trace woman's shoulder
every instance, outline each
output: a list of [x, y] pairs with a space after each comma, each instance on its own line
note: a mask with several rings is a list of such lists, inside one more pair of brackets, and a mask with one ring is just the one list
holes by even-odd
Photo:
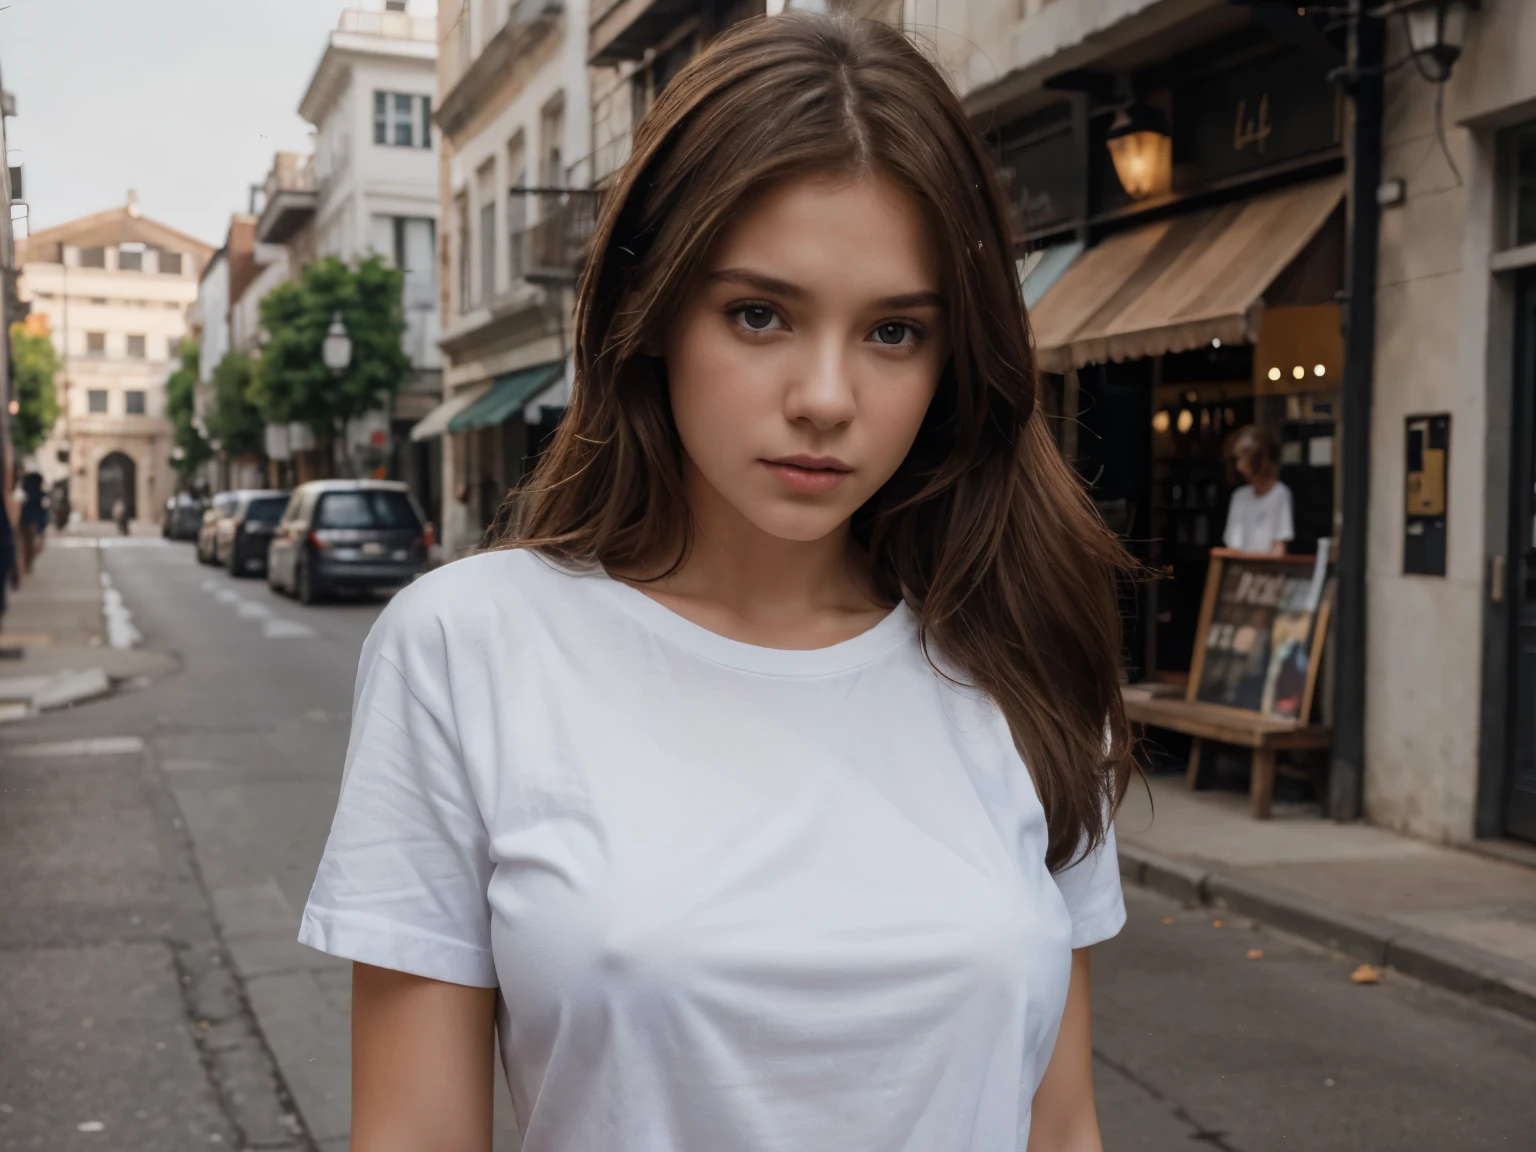
[[369, 642], [376, 651], [397, 663], [440, 658], [452, 649], [461, 656], [493, 639], [513, 642], [529, 620], [546, 617], [569, 606], [582, 594], [583, 576], [530, 549], [500, 549], [468, 556], [426, 573], [395, 595], [375, 624]]

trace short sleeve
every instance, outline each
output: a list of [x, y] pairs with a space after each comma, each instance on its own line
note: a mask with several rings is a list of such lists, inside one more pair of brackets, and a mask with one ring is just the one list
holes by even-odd
[[1104, 843], [1053, 876], [1072, 919], [1071, 948], [1076, 949], [1090, 946], [1115, 936], [1124, 925], [1126, 918], [1118, 861], [1114, 827], [1111, 822]]
[[1289, 542], [1295, 539], [1293, 519], [1293, 500], [1291, 490], [1282, 483], [1276, 483], [1280, 496], [1276, 517], [1276, 528], [1274, 539], [1281, 542]]
[[446, 664], [442, 641], [410, 636], [411, 631], [432, 631], [433, 621], [412, 622], [413, 612], [397, 598], [375, 626], [360, 660], [351, 733], [336, 815], [301, 924], [300, 942], [335, 956], [452, 983], [483, 987], [498, 985], [491, 954], [488, 891], [491, 874], [488, 832], [465, 770], [443, 685], [450, 681], [446, 666], [433, 671], [432, 662]]
[[1230, 503], [1223, 534], [1223, 545], [1229, 549], [1242, 550], [1245, 536], [1243, 518], [1245, 508], [1244, 489], [1240, 488], [1234, 493]]

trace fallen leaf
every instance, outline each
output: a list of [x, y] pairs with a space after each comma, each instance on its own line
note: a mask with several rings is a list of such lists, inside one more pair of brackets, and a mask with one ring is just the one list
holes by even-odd
[[1212, 921], [1212, 927], [1218, 929], [1223, 927], [1223, 920], [1217, 919]]
[[1171, 925], [1176, 922], [1172, 916], [1162, 918], [1162, 924], [1167, 925]]
[[1358, 984], [1376, 984], [1380, 982], [1380, 971], [1371, 964], [1360, 964], [1351, 975], [1352, 982]]
[[1261, 949], [1254, 948], [1248, 950], [1246, 954], [1247, 959], [1252, 960], [1258, 960], [1263, 958], [1265, 952]]

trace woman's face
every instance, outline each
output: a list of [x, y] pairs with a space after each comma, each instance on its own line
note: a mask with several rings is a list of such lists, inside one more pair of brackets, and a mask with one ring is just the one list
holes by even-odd
[[894, 474], [917, 434], [949, 352], [938, 252], [917, 205], [880, 175], [848, 181], [806, 177], [771, 189], [743, 210], [707, 258], [702, 273], [664, 338], [673, 416], [683, 445], [691, 505], [706, 531], [712, 514], [732, 511], [765, 533], [787, 540], [816, 541], [836, 531]]

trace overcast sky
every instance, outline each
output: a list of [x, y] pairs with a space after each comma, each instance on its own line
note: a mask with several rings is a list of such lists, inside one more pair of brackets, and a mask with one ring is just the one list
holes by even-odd
[[[382, 9], [382, 0], [46, 0], [0, 0], [0, 77], [17, 102], [18, 115], [7, 124], [10, 164], [24, 164], [24, 190], [34, 230], [124, 203], [129, 188], [137, 189], [144, 214], [217, 246], [223, 242], [230, 212], [246, 209], [248, 185], [263, 180], [275, 150], [309, 150], [309, 130], [295, 110], [341, 11], [349, 7]], [[412, 14], [432, 15], [435, 0], [411, 0]]]

